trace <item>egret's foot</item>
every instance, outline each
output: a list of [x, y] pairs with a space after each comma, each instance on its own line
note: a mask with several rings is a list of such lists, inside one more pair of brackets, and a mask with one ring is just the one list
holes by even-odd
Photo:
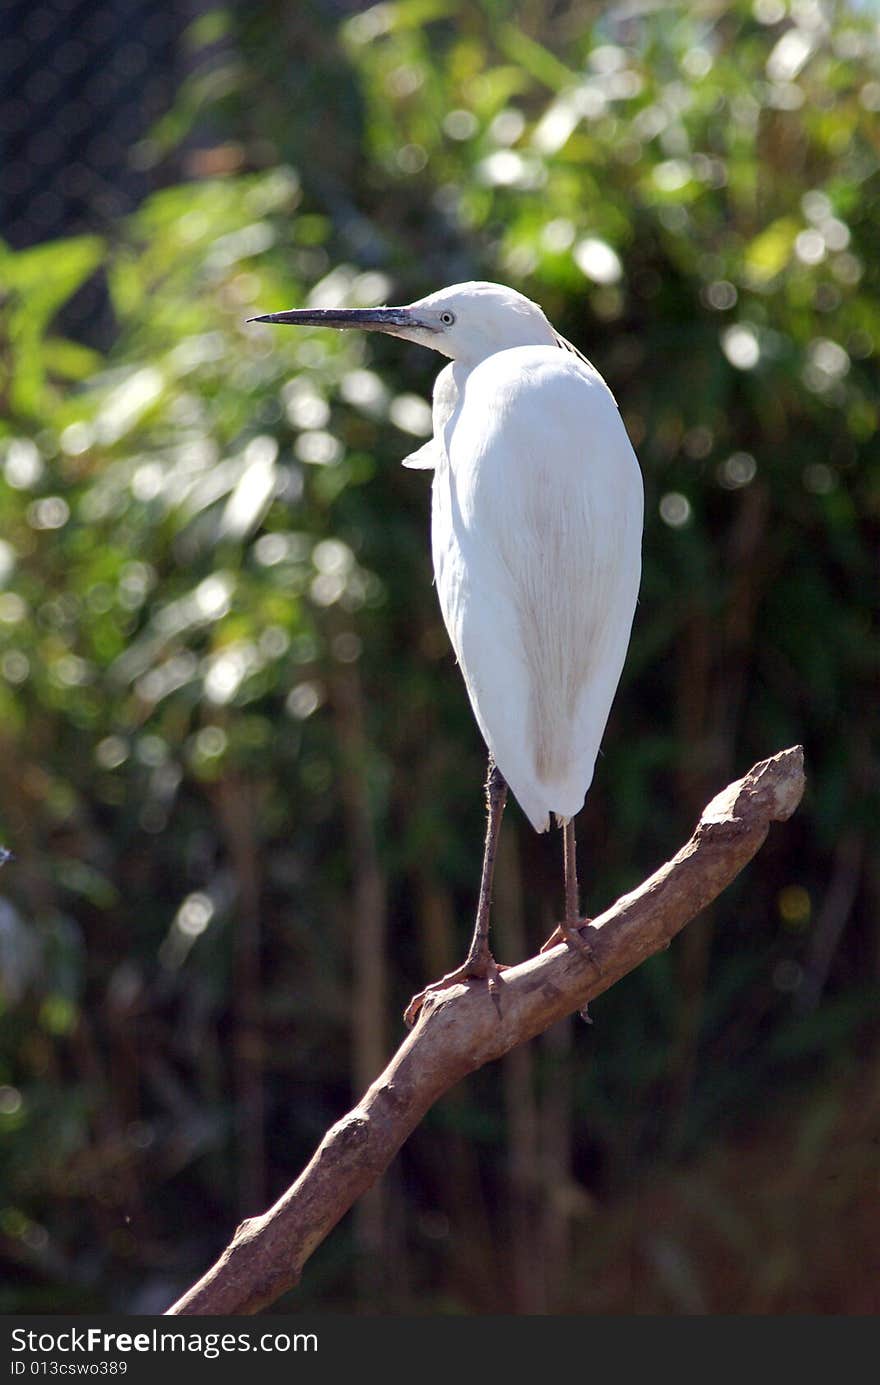
[[470, 980], [483, 980], [487, 981], [490, 994], [500, 1015], [500, 974], [507, 969], [506, 964], [498, 964], [487, 948], [485, 954], [467, 958], [461, 966], [425, 988], [411, 999], [404, 1013], [405, 1022], [409, 1028], [413, 1026], [426, 999], [458, 983]]
[[599, 970], [592, 949], [580, 930], [590, 923], [591, 919], [582, 919], [573, 924], [564, 922], [558, 924], [552, 933], [540, 948], [540, 953], [545, 953], [562, 943], [566, 943], [586, 960], [590, 962], [597, 971]]

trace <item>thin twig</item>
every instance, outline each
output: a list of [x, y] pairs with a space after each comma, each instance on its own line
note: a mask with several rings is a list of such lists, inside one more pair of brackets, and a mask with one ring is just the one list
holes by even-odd
[[756, 765], [744, 778], [731, 785], [708, 804], [689, 842], [636, 890], [624, 896], [585, 930], [594, 962], [562, 944], [502, 973], [500, 1013], [482, 982], [459, 984], [425, 1002], [418, 1023], [358, 1105], [328, 1131], [310, 1163], [278, 1202], [261, 1216], [243, 1222], [217, 1263], [167, 1311], [171, 1314], [254, 1314], [295, 1285], [309, 1256], [362, 1194], [376, 1182], [430, 1106], [464, 1076], [528, 1040], [599, 995], [652, 954], [661, 949], [734, 878], [763, 844], [771, 822], [787, 820], [798, 805], [804, 786], [802, 747], [794, 747]]

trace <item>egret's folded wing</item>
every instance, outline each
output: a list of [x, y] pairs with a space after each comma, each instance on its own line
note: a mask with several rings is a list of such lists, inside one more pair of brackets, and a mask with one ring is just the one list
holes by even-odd
[[401, 465], [411, 469], [424, 469], [428, 470], [435, 469], [437, 462], [437, 444], [433, 437], [416, 451], [410, 454], [402, 460]]
[[642, 511], [641, 476], [614, 401], [600, 377], [557, 349], [538, 347], [498, 352], [469, 373], [462, 402], [445, 433], [447, 463], [435, 475], [433, 541], [438, 595], [482, 733], [510, 787], [538, 830], [546, 826], [549, 811], [568, 818], [582, 806], [625, 655], [639, 582]]

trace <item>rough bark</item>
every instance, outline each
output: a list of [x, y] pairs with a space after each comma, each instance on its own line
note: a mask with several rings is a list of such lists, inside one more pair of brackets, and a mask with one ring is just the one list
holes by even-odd
[[593, 956], [592, 964], [564, 943], [504, 972], [499, 1008], [482, 982], [457, 985], [425, 1002], [416, 1026], [355, 1108], [329, 1129], [308, 1166], [271, 1209], [242, 1223], [217, 1263], [167, 1311], [171, 1314], [254, 1314], [297, 1284], [308, 1257], [362, 1194], [376, 1182], [433, 1102], [466, 1075], [539, 1034], [562, 1017], [580, 1009], [661, 948], [729, 884], [763, 844], [771, 823], [786, 820], [798, 805], [804, 789], [803, 750], [795, 746], [760, 763], [708, 803], [687, 845], [635, 890], [621, 898], [585, 930]]

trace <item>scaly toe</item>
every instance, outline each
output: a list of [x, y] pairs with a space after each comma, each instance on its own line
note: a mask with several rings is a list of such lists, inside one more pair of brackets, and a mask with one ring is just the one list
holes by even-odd
[[580, 931], [590, 923], [590, 919], [586, 918], [575, 924], [559, 923], [540, 949], [540, 953], [546, 953], [562, 943], [566, 943], [598, 969], [592, 949]]
[[456, 984], [472, 980], [487, 980], [489, 991], [500, 1015], [499, 981], [501, 973], [507, 969], [506, 964], [498, 964], [490, 952], [486, 956], [467, 960], [460, 967], [431, 984], [412, 997], [404, 1012], [404, 1020], [409, 1028], [414, 1025], [425, 1002], [429, 997], [438, 994]]

